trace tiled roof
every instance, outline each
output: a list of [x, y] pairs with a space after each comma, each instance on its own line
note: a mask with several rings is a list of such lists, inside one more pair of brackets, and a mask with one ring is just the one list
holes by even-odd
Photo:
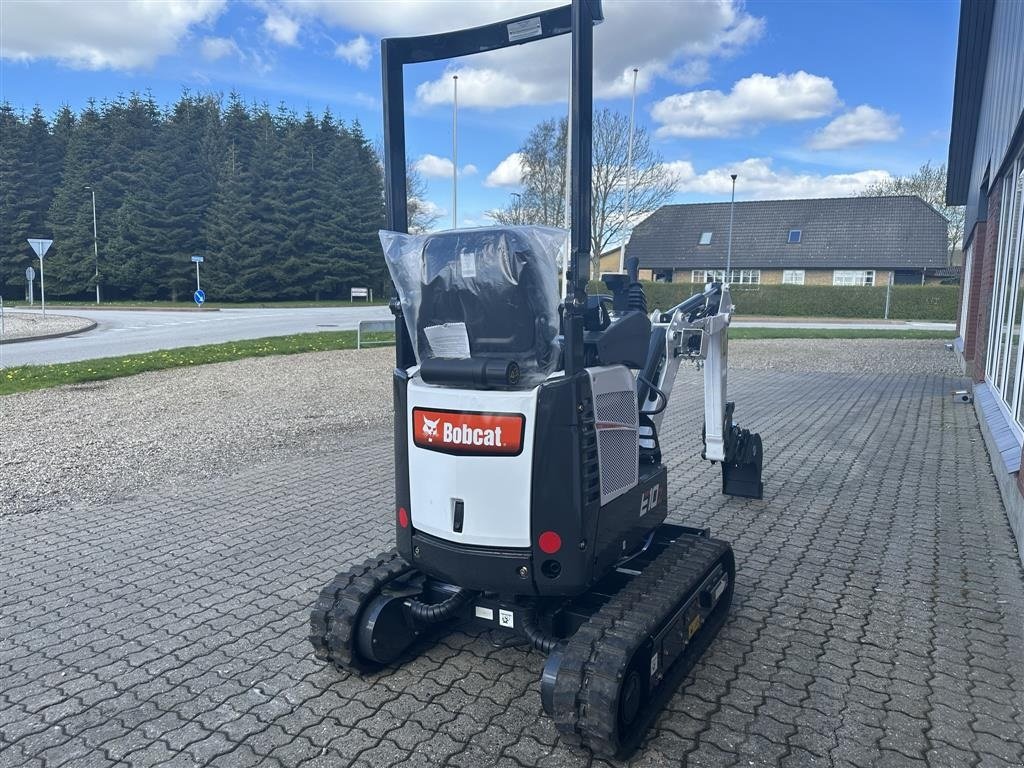
[[[894, 196], [736, 202], [731, 265], [736, 268], [843, 268], [916, 269], [947, 266], [947, 226], [944, 217], [917, 196]], [[667, 268], [684, 269], [726, 266], [730, 203], [665, 205], [635, 227], [627, 246], [627, 255], [639, 257], [641, 268]], [[800, 243], [788, 243], [789, 231], [801, 230]], [[698, 245], [703, 232], [713, 232], [710, 245]]]

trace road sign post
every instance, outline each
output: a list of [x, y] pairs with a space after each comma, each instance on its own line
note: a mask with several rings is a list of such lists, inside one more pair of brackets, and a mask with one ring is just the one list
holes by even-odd
[[190, 258], [192, 262], [195, 263], [196, 271], [196, 290], [197, 292], [201, 291], [200, 278], [200, 272], [199, 265], [204, 262], [204, 257], [200, 255], [194, 255]]
[[44, 257], [49, 248], [52, 245], [53, 239], [29, 238], [28, 242], [40, 260], [41, 301], [42, 316], [45, 317], [45, 282], [43, 262]]
[[33, 266], [27, 267], [25, 272], [27, 284], [26, 296], [30, 306], [34, 306], [34, 287], [35, 271]]

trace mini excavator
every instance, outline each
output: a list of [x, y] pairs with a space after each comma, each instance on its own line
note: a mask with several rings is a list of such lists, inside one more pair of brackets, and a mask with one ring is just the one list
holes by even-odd
[[[635, 259], [628, 259], [626, 273], [603, 276], [608, 293], [588, 296], [586, 275], [590, 252], [593, 25], [603, 20], [600, 0], [574, 0], [570, 5], [481, 27], [428, 36], [382, 40], [387, 231], [380, 234], [395, 289], [396, 365], [393, 376], [395, 497], [394, 516], [397, 546], [341, 573], [323, 588], [310, 615], [310, 639], [317, 657], [344, 669], [366, 672], [406, 660], [428, 639], [462, 624], [516, 634], [547, 656], [540, 682], [542, 705], [564, 738], [602, 755], [624, 757], [635, 751], [648, 727], [726, 620], [733, 594], [736, 567], [731, 547], [705, 530], [668, 522], [668, 483], [659, 439], [679, 365], [692, 360], [704, 368], [703, 458], [721, 465], [723, 494], [761, 498], [761, 437], [733, 423], [734, 404], [726, 401], [727, 332], [733, 309], [728, 285], [715, 282], [671, 309], [649, 311]], [[571, 216], [567, 296], [560, 298], [551, 229], [501, 226], [408, 236], [402, 66], [520, 45], [564, 34], [572, 34]]]

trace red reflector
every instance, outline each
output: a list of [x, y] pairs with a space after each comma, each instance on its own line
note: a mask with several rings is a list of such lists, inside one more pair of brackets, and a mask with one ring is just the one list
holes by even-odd
[[538, 540], [539, 548], [546, 554], [554, 554], [560, 550], [562, 544], [561, 537], [556, 532], [550, 531], [546, 531], [541, 534]]
[[409, 515], [407, 511], [403, 506], [398, 509], [398, 519], [399, 525], [403, 528], [407, 528], [410, 522]]

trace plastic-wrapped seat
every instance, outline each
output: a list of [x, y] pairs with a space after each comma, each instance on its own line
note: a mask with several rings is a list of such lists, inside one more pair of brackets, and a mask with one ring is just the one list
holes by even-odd
[[[397, 252], [384, 245], [392, 275], [398, 285], [410, 332], [422, 367], [427, 360], [466, 360], [516, 364], [521, 382], [528, 383], [553, 371], [558, 361], [558, 280], [556, 255], [565, 235], [561, 230], [531, 227], [492, 227], [467, 230], [454, 230], [422, 236], [398, 236], [412, 239], [415, 250], [403, 246], [400, 265], [392, 261]], [[417, 258], [415, 285], [412, 280], [412, 257]]]

